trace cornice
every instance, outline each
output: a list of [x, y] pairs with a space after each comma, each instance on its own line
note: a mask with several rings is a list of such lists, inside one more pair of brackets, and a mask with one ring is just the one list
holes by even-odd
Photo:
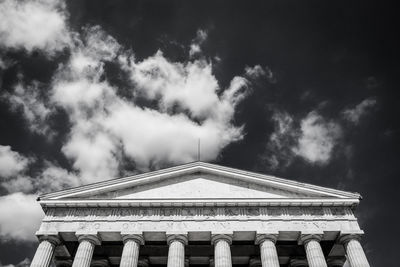
[[39, 202], [42, 207], [193, 207], [222, 206], [348, 206], [352, 207], [359, 204], [359, 199], [320, 198], [316, 199], [308, 198], [289, 198], [285, 199], [279, 198], [277, 199], [89, 199], [79, 200], [75, 199], [45, 200], [40, 200]]

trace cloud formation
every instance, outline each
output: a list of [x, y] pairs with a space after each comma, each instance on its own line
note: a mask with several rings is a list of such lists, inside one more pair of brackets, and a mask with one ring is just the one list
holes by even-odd
[[334, 148], [342, 134], [342, 130], [339, 124], [332, 121], [328, 121], [316, 112], [310, 112], [305, 118], [301, 120], [301, 134], [298, 140], [298, 145], [292, 149], [294, 153], [311, 163], [326, 164], [331, 158]]
[[[219, 87], [218, 82], [212, 73], [211, 63], [204, 60], [195, 60], [182, 63], [170, 61], [160, 52], [137, 63], [133, 54], [127, 51], [121, 51], [121, 47], [117, 42], [98, 27], [87, 28], [87, 30], [81, 45], [73, 49], [70, 61], [56, 75], [54, 80], [51, 101], [68, 112], [72, 125], [68, 140], [63, 147], [64, 154], [73, 161], [73, 166], [87, 182], [92, 182], [118, 176], [120, 168], [119, 163], [125, 159], [134, 162], [137, 168], [143, 170], [167, 163], [177, 164], [195, 160], [197, 153], [197, 139], [201, 138], [203, 160], [214, 160], [223, 148], [230, 143], [243, 138], [242, 128], [234, 126], [232, 122], [236, 105], [246, 96], [247, 80], [242, 77], [234, 77], [229, 87], [223, 90]], [[130, 77], [129, 91], [135, 96], [132, 100], [118, 96], [118, 89], [103, 79], [104, 71], [104, 64], [111, 61], [117, 62]], [[135, 103], [138, 97], [157, 103], [156, 107], [141, 107]]]
[[196, 38], [193, 39], [191, 44], [190, 47], [189, 53], [190, 57], [201, 54], [202, 50], [201, 51], [201, 46], [206, 40], [208, 36], [208, 35], [207, 31], [200, 29], [197, 32]]
[[31, 263], [31, 260], [29, 258], [25, 258], [24, 260], [15, 265], [14, 264], [10, 264], [4, 265], [0, 262], [0, 267], [29, 267]]
[[47, 120], [51, 113], [51, 108], [47, 105], [42, 96], [39, 95], [39, 83], [34, 81], [29, 85], [24, 85], [21, 81], [15, 85], [13, 93], [4, 93], [2, 98], [9, 103], [13, 111], [17, 111], [22, 110], [24, 116], [31, 131], [41, 134], [46, 134], [49, 136], [51, 135], [51, 131], [47, 123]]
[[65, 10], [65, 5], [64, 1], [50, 0], [19, 1], [15, 0], [5, 0], [0, 2], [0, 46], [11, 49], [24, 49], [29, 52], [38, 49], [52, 56], [56, 51], [60, 51], [71, 43], [71, 36], [66, 24], [66, 20], [67, 16]]
[[267, 160], [268, 166], [272, 169], [276, 169], [279, 167], [286, 167], [291, 164], [296, 157], [304, 159], [307, 163], [322, 165], [329, 163], [332, 157], [335, 147], [337, 146], [342, 135], [342, 127], [336, 122], [327, 120], [316, 111], [311, 112], [301, 119], [297, 119], [286, 112], [279, 111], [275, 111], [271, 119], [275, 122], [275, 127], [274, 132], [270, 135], [265, 154], [262, 159]]
[[37, 204], [36, 199], [37, 196], [29, 194], [24, 194], [20, 192], [15, 193], [0, 197], [0, 209], [2, 212], [2, 216], [0, 216], [0, 232], [1, 242], [6, 242], [10, 239], [20, 241], [36, 241], [34, 234], [39, 228], [40, 222], [44, 215], [39, 204]]
[[29, 162], [30, 161], [26, 158], [20, 155], [18, 152], [12, 151], [10, 146], [4, 146], [0, 145], [0, 177], [3, 178], [9, 178], [17, 175], [22, 171], [25, 169]]
[[268, 82], [272, 83], [276, 83], [277, 81], [275, 74], [274, 74], [270, 68], [266, 66], [265, 68], [264, 68], [259, 65], [256, 65], [252, 67], [246, 66], [245, 69], [245, 73], [249, 78], [256, 79], [263, 78], [267, 79]]
[[367, 98], [353, 108], [345, 109], [342, 113], [343, 117], [347, 120], [355, 124], [359, 123], [362, 116], [363, 116], [367, 113], [375, 106], [377, 102], [375, 98]]
[[[98, 26], [89, 26], [83, 29], [81, 34], [71, 32], [68, 28], [64, 2], [47, 0], [25, 1], [6, 0], [0, 3], [0, 15], [4, 18], [0, 23], [1, 46], [10, 49], [23, 49], [30, 53], [37, 50], [51, 56], [63, 49], [69, 49], [68, 58], [54, 72], [50, 84], [42, 84], [36, 81], [28, 83], [18, 81], [11, 92], [1, 94], [12, 110], [21, 112], [32, 132], [47, 137], [50, 142], [53, 131], [51, 121], [60, 109], [67, 115], [70, 127], [64, 138], [61, 151], [70, 161], [72, 170], [67, 170], [53, 162], [25, 157], [7, 146], [0, 146], [0, 166], [1, 188], [9, 193], [0, 198], [0, 208], [10, 212], [0, 219], [0, 235], [3, 240], [34, 240], [34, 233], [41, 218], [40, 208], [34, 200], [37, 194], [112, 178], [126, 174], [123, 167], [127, 162], [137, 170], [144, 171], [166, 165], [189, 162], [197, 159], [197, 143], [200, 138], [202, 161], [214, 160], [227, 145], [243, 138], [243, 126], [233, 124], [237, 105], [248, 95], [250, 83], [244, 76], [233, 77], [227, 88], [221, 88], [213, 72], [212, 63], [201, 57], [193, 57], [201, 53], [201, 45], [207, 38], [207, 33], [200, 29], [190, 48], [190, 58], [181, 62], [172, 62], [160, 51], [140, 61], [136, 60], [134, 53], [120, 45], [117, 40], [105, 32]], [[126, 73], [125, 89], [131, 97], [121, 96], [119, 88], [107, 80], [106, 64], [112, 64], [122, 73]], [[30, 226], [25, 225], [25, 221], [30, 221]], [[49, 90], [41, 90], [43, 85]], [[30, 220], [21, 220], [24, 216]]]

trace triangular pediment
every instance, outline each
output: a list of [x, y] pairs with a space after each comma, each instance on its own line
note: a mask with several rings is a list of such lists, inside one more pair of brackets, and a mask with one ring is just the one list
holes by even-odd
[[90, 198], [107, 199], [228, 199], [235, 198], [240, 199], [263, 198], [286, 198], [307, 197], [307, 195], [280, 189], [269, 186], [233, 179], [227, 176], [218, 176], [200, 172], [200, 173], [184, 175], [159, 181], [151, 182], [136, 186], [103, 193], [104, 194], [94, 194]]
[[78, 200], [87, 200], [133, 201], [176, 200], [187, 201], [192, 200], [205, 201], [232, 200], [239, 201], [243, 200], [316, 199], [334, 198], [339, 199], [359, 199], [358, 194], [301, 183], [266, 175], [259, 174], [202, 162], [196, 162], [188, 164], [129, 177], [121, 178], [48, 194], [41, 196], [41, 200], [55, 200], [59, 201]]

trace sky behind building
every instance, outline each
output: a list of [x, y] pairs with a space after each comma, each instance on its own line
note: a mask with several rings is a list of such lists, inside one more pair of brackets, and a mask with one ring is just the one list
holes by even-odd
[[34, 233], [43, 214], [35, 201], [38, 194], [189, 162], [197, 159], [197, 143], [201, 139], [201, 160], [343, 190], [360, 192], [364, 196], [357, 215], [366, 234], [362, 242], [372, 266], [396, 266], [396, 241], [399, 237], [397, 207], [399, 131], [398, 78], [400, 73], [398, 25], [394, 6], [376, 1], [306, 1], [124, 1], [83, 1], [41, 0], [27, 1], [5, 0], [0, 2], [0, 217], [0, 266], [22, 266], [31, 259], [36, 247]]

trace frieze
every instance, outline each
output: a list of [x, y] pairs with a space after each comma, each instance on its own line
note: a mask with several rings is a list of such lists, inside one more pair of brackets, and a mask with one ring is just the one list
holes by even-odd
[[113, 208], [47, 208], [45, 221], [75, 221], [73, 220], [86, 221], [102, 220], [111, 221], [124, 220], [135, 221], [148, 220], [152, 221], [173, 220], [225, 220], [278, 219], [291, 219], [295, 218], [305, 220], [310, 220], [318, 218], [325, 219], [350, 219], [355, 218], [351, 209], [346, 207], [183, 207], [185, 208], [178, 207], [174, 208], [168, 207], [162, 208], [158, 207], [138, 208]]

